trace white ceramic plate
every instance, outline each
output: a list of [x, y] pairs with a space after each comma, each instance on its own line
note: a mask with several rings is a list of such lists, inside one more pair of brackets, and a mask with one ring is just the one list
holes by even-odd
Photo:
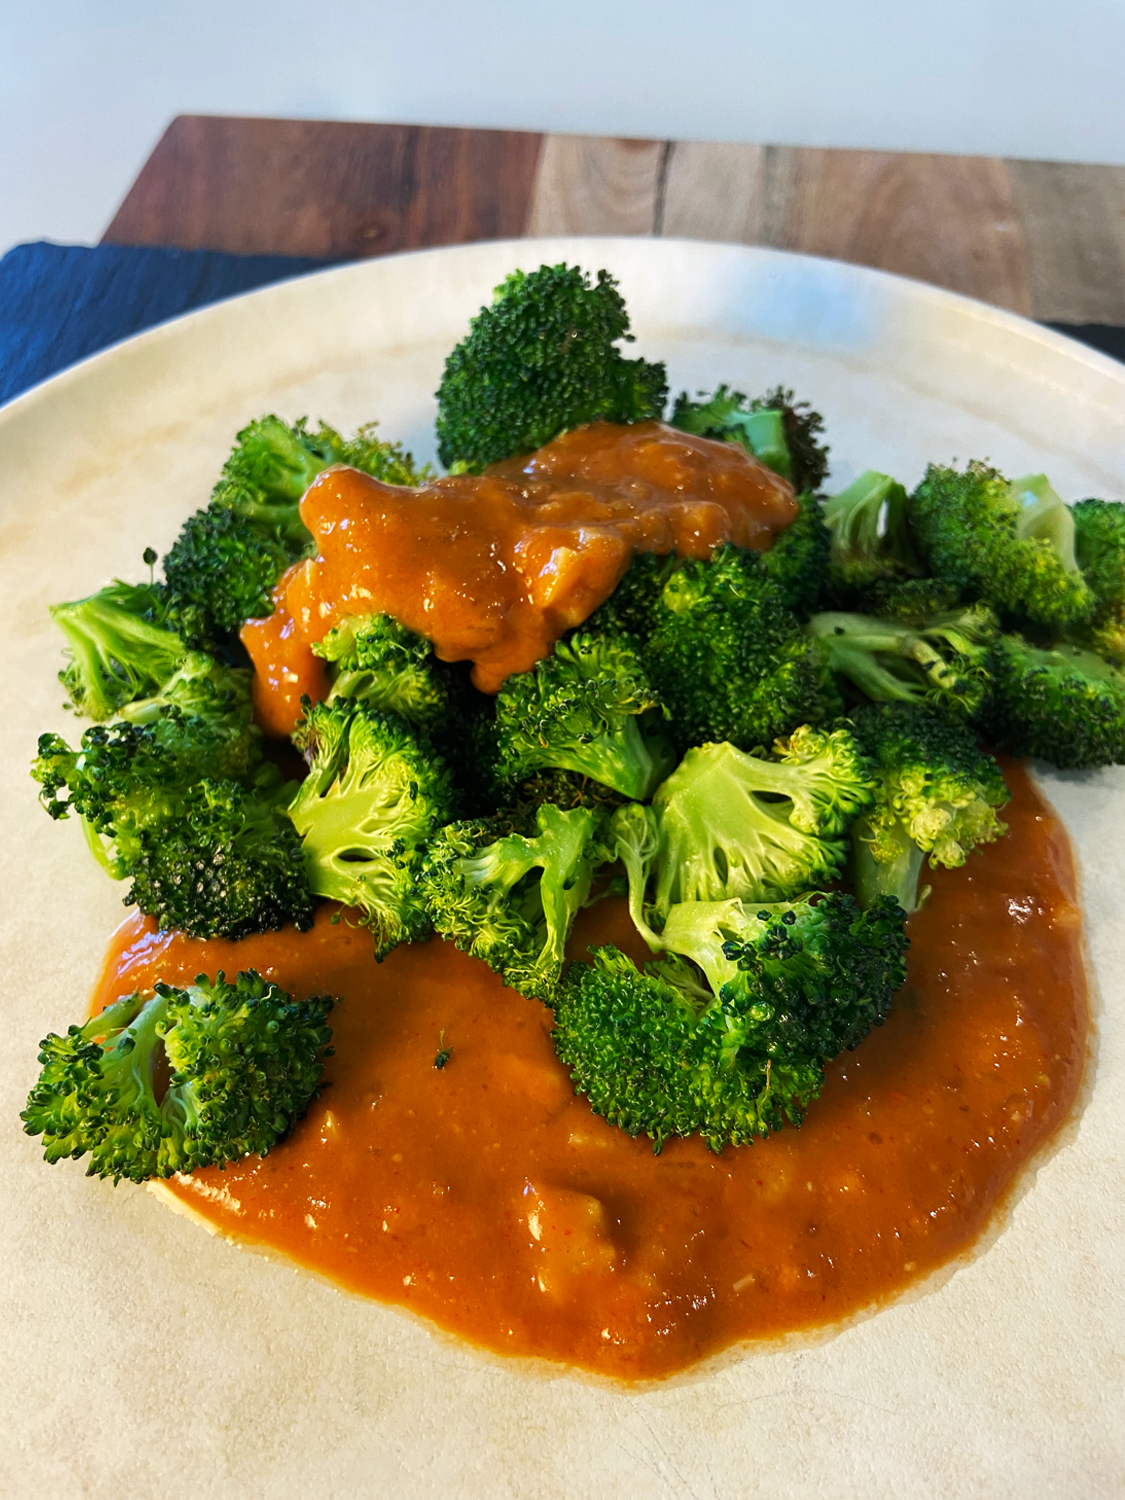
[[618, 274], [644, 355], [666, 359], [674, 390], [727, 380], [753, 393], [781, 380], [825, 413], [837, 483], [870, 466], [914, 483], [926, 461], [987, 456], [1011, 474], [1045, 469], [1063, 495], [1125, 495], [1125, 369], [1014, 316], [876, 272], [768, 251], [654, 240], [570, 240], [472, 246], [373, 261], [277, 286], [189, 316], [100, 355], [25, 395], [0, 413], [0, 605], [7, 679], [2, 726], [4, 1066], [0, 1072], [0, 1391], [0, 1491], [6, 1496], [341, 1496], [728, 1497], [1117, 1496], [1125, 1478], [1122, 1350], [1125, 1345], [1125, 943], [1125, 773], [1042, 778], [1074, 837], [1081, 865], [1094, 980], [1102, 996], [1095, 1080], [1081, 1116], [989, 1250], [933, 1292], [894, 1306], [815, 1347], [754, 1355], [705, 1376], [630, 1395], [565, 1374], [539, 1379], [436, 1337], [408, 1318], [210, 1238], [138, 1189], [87, 1181], [73, 1162], [48, 1170], [18, 1124], [40, 1037], [81, 1012], [123, 894], [93, 868], [75, 821], [52, 826], [38, 809], [27, 769], [39, 731], [70, 728], [55, 678], [61, 644], [45, 613], [50, 602], [88, 593], [114, 575], [140, 577], [143, 547], [167, 548], [186, 514], [204, 501], [237, 427], [265, 410], [325, 417], [345, 429], [377, 414], [385, 432], [430, 457], [433, 399], [443, 357], [507, 270], [565, 259]]

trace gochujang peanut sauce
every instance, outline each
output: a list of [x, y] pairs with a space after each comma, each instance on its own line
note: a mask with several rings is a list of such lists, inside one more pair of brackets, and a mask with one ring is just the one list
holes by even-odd
[[[553, 1055], [548, 1009], [505, 988], [484, 965], [439, 942], [400, 948], [376, 966], [367, 934], [324, 907], [312, 932], [260, 935], [237, 944], [156, 933], [147, 919], [130, 918], [115, 940], [94, 1004], [156, 981], [187, 982], [198, 972], [255, 967], [300, 997], [327, 990], [343, 997], [330, 1016], [336, 1052], [327, 1065], [328, 1083], [292, 1136], [267, 1155], [171, 1180], [172, 1191], [225, 1234], [263, 1243], [363, 1294], [407, 1307], [490, 1349], [557, 1360], [628, 1380], [671, 1373], [736, 1341], [828, 1324], [878, 1302], [960, 1254], [978, 1237], [1023, 1162], [1053, 1134], [1074, 1103], [1085, 1060], [1088, 1014], [1073, 870], [1065, 834], [1018, 765], [1008, 765], [1010, 834], [954, 872], [934, 871], [930, 900], [910, 922], [910, 976], [886, 1025], [829, 1068], [826, 1087], [801, 1128], [715, 1156], [696, 1139], [669, 1142], [661, 1155], [593, 1115]], [[627, 918], [608, 902], [587, 912], [575, 949], [612, 938], [626, 946]], [[440, 1045], [450, 1052], [444, 1069], [433, 1066]]]
[[472, 662], [475, 686], [494, 694], [509, 674], [529, 670], [567, 630], [583, 621], [612, 593], [636, 551], [704, 558], [723, 542], [763, 551], [797, 513], [792, 487], [736, 444], [711, 441], [650, 422], [626, 426], [598, 422], [566, 434], [535, 453], [494, 466], [482, 475], [446, 476], [417, 489], [389, 485], [353, 469], [333, 468], [317, 477], [301, 502], [301, 513], [316, 542], [317, 556], [292, 568], [275, 589], [273, 616], [247, 623], [241, 635], [256, 668], [255, 703], [259, 721], [268, 734], [288, 735], [299, 716], [302, 692], [317, 700], [326, 689], [322, 664], [309, 649], [343, 617], [387, 612], [432, 642], [439, 659]]

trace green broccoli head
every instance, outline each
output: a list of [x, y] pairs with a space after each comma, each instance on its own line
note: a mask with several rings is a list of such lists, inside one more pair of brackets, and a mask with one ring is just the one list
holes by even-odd
[[454, 682], [447, 668], [435, 658], [431, 643], [386, 614], [342, 619], [322, 641], [313, 645], [313, 652], [331, 664], [332, 686], [329, 699], [350, 698], [376, 710], [394, 713], [413, 726], [432, 734], [455, 714]]
[[454, 823], [442, 829], [429, 846], [421, 879], [427, 910], [437, 932], [494, 969], [506, 984], [531, 997], [549, 1001], [555, 991], [563, 963], [566, 941], [577, 913], [586, 900], [600, 854], [595, 838], [600, 814], [582, 806], [565, 811], [547, 802], [537, 807], [531, 827], [524, 833], [505, 816]]
[[246, 619], [267, 617], [273, 610], [272, 590], [286, 569], [312, 551], [312, 537], [300, 519], [299, 502], [308, 486], [320, 471], [332, 464], [348, 464], [391, 484], [419, 485], [432, 475], [431, 469], [417, 466], [399, 444], [379, 441], [371, 423], [349, 440], [323, 422], [311, 433], [305, 418], [291, 425], [272, 415], [250, 423], [240, 432], [207, 507], [190, 516], [163, 562], [171, 617], [182, 624], [191, 645], [233, 640]]
[[808, 638], [818, 644], [827, 667], [873, 701], [931, 704], [962, 720], [971, 720], [980, 714], [991, 689], [992, 647], [999, 634], [995, 617], [987, 605], [973, 605], [935, 615], [912, 626], [895, 619], [880, 619], [852, 613], [830, 611], [814, 615], [805, 627]]
[[133, 701], [151, 696], [175, 673], [188, 653], [188, 645], [167, 623], [167, 602], [163, 589], [153, 584], [132, 585], [116, 581], [86, 599], [52, 606], [49, 613], [65, 634], [70, 662], [58, 675], [77, 712], [96, 720], [106, 720]]
[[662, 921], [674, 904], [689, 901], [719, 901], [736, 898], [760, 901], [783, 899], [833, 880], [841, 871], [847, 851], [843, 835], [852, 821], [871, 805], [875, 784], [873, 771], [847, 729], [824, 733], [805, 726], [779, 747], [781, 761], [771, 762], [746, 754], [727, 742], [692, 748], [653, 797], [657, 827], [654, 910]]
[[452, 794], [449, 770], [431, 746], [396, 716], [378, 713], [346, 698], [330, 704], [310, 705], [293, 738], [309, 761], [309, 771], [289, 807], [289, 814], [300, 837], [308, 884], [315, 895], [354, 907], [374, 937], [377, 959], [382, 959], [396, 944], [423, 939], [431, 930], [417, 882], [425, 843], [452, 815]]
[[615, 345], [631, 339], [628, 316], [614, 278], [602, 269], [593, 285], [582, 269], [559, 264], [529, 272], [515, 271], [496, 289], [494, 301], [473, 319], [466, 337], [447, 358], [438, 395], [438, 453], [443, 464], [477, 472], [494, 462], [539, 448], [563, 432], [595, 420], [630, 423], [661, 417], [668, 392], [663, 364], [625, 359]]
[[1119, 666], [1125, 665], [1125, 503], [1089, 498], [1077, 502], [1072, 509], [1076, 560], [1096, 600], [1096, 611], [1084, 643]]
[[839, 701], [825, 677], [820, 652], [811, 645], [756, 553], [729, 546], [718, 550], [709, 561], [685, 560], [668, 578], [661, 593], [654, 630], [641, 651], [656, 692], [670, 713], [669, 731], [680, 751], [707, 741], [727, 740], [747, 750], [768, 743], [803, 723], [816, 722], [839, 711]]
[[21, 1115], [27, 1134], [42, 1136], [46, 1161], [90, 1156], [87, 1175], [142, 1181], [224, 1164], [251, 1153], [265, 1155], [293, 1126], [316, 1095], [331, 1034], [324, 1021], [334, 1001], [324, 996], [298, 1003], [252, 970], [240, 973], [231, 984], [220, 971], [213, 981], [203, 974], [186, 990], [158, 983], [154, 994], [125, 996], [81, 1026], [72, 1025], [65, 1036], [49, 1035], [41, 1045], [42, 1072]]
[[711, 395], [701, 392], [694, 402], [684, 392], [677, 398], [669, 424], [693, 434], [720, 440], [739, 442], [764, 464], [790, 481], [798, 493], [815, 493], [828, 475], [828, 448], [819, 440], [824, 428], [823, 418], [806, 403], [796, 401], [792, 391], [779, 387], [753, 400], [723, 384]]
[[625, 573], [610, 597], [591, 614], [582, 626], [583, 631], [595, 635], [626, 636], [642, 647], [651, 636], [659, 619], [661, 598], [666, 584], [679, 565], [675, 554], [661, 555], [649, 552], [634, 552]]
[[1067, 770], [1125, 763], [1125, 673], [1095, 653], [1075, 646], [1061, 645], [1052, 649], [1036, 649], [1018, 635], [1004, 635], [992, 655], [993, 689], [985, 729], [996, 744], [1018, 755], [1039, 757]]
[[515, 787], [540, 770], [566, 770], [587, 777], [630, 798], [646, 799], [673, 763], [668, 743], [655, 727], [660, 721], [660, 705], [633, 645], [624, 637], [597, 636], [581, 631], [557, 643], [553, 655], [540, 662], [529, 672], [511, 675], [496, 698], [496, 773], [499, 783]]
[[217, 936], [237, 940], [254, 933], [274, 931], [289, 923], [303, 931], [312, 928], [315, 904], [306, 876], [300, 840], [284, 809], [293, 788], [280, 786], [273, 796], [257, 794], [230, 780], [202, 779], [185, 791], [175, 820], [169, 825], [141, 828], [138, 835], [139, 851], [128, 869], [133, 884], [125, 901], [157, 919], [161, 929], [173, 929], [201, 938]]
[[1031, 623], [1055, 631], [1082, 629], [1095, 615], [1096, 597], [1079, 570], [1076, 558], [1073, 514], [1040, 474], [1010, 481], [983, 463], [973, 462], [964, 471], [932, 465], [908, 503], [909, 527], [932, 576], [946, 581], [966, 598], [983, 598], [1010, 621]]
[[761, 556], [761, 566], [767, 578], [774, 586], [787, 608], [800, 618], [806, 618], [817, 608], [827, 572], [832, 538], [823, 518], [821, 501], [807, 491], [797, 496], [798, 513], [790, 525], [774, 536], [770, 549]]
[[861, 749], [878, 770], [874, 806], [852, 828], [855, 886], [863, 904], [872, 905], [883, 895], [892, 895], [908, 913], [920, 905], [918, 887], [923, 861], [952, 868], [960, 867], [973, 849], [1000, 838], [1007, 830], [995, 813], [1009, 798], [1001, 769], [993, 757], [979, 749], [971, 732], [941, 713], [917, 705], [887, 704], [860, 709], [848, 723]]
[[833, 598], [850, 604], [878, 585], [884, 586], [914, 577], [921, 571], [918, 555], [911, 539], [907, 517], [907, 496], [903, 486], [888, 476], [867, 470], [840, 492], [823, 502], [823, 517], [831, 538], [828, 585]]
[[904, 913], [889, 898], [864, 913], [849, 895], [809, 895], [789, 905], [760, 908], [735, 901], [673, 908], [668, 920], [679, 957], [639, 969], [613, 947], [595, 951], [593, 965], [572, 963], [555, 999], [555, 1050], [595, 1112], [634, 1135], [646, 1131], [659, 1151], [667, 1138], [699, 1133], [712, 1150], [749, 1143], [789, 1122], [799, 1125], [805, 1109], [821, 1093], [825, 1062], [854, 1046], [889, 1013], [892, 996], [905, 978]]

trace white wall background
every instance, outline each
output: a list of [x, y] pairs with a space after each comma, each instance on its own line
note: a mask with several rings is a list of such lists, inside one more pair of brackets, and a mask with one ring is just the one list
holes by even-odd
[[1125, 164], [1125, 0], [822, 0], [377, 0], [0, 0], [0, 251], [20, 239], [96, 240], [169, 118], [180, 112], [209, 112], [509, 127], [593, 133], [1010, 155]]

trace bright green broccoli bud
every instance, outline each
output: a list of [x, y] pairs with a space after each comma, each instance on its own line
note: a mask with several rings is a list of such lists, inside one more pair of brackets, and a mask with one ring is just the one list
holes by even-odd
[[1095, 616], [1083, 642], [1119, 666], [1125, 665], [1125, 503], [1089, 498], [1077, 502], [1072, 508], [1076, 560], [1096, 600]]
[[979, 714], [991, 687], [991, 650], [998, 634], [995, 618], [987, 606], [976, 605], [934, 616], [914, 628], [894, 619], [880, 619], [844, 612], [826, 612], [813, 616], [806, 626], [807, 636], [821, 647], [827, 667], [875, 702], [927, 703], [941, 707], [958, 718], [969, 720]]
[[754, 401], [723, 384], [710, 397], [700, 391], [698, 401], [691, 401], [685, 392], [677, 398], [669, 424], [696, 435], [721, 440], [739, 442], [768, 467], [791, 481], [796, 491], [814, 493], [826, 478], [828, 448], [818, 440], [824, 426], [821, 416], [780, 386]]
[[996, 743], [1018, 755], [1039, 757], [1065, 769], [1084, 769], [1104, 765], [1125, 763], [1125, 674], [1095, 653], [1071, 646], [1037, 650], [1016, 634], [1002, 637], [992, 658], [993, 692], [986, 728]]
[[926, 855], [933, 866], [960, 867], [973, 849], [1000, 838], [1007, 830], [995, 813], [1009, 797], [998, 762], [978, 748], [971, 733], [941, 713], [913, 705], [895, 704], [860, 709], [849, 722], [856, 741], [878, 770], [874, 804], [869, 813], [855, 823], [852, 830], [855, 887], [863, 905], [873, 905], [881, 895], [892, 895], [908, 913], [917, 909], [926, 893], [919, 895], [918, 884]]
[[600, 815], [586, 807], [564, 811], [547, 802], [536, 809], [532, 833], [519, 832], [503, 817], [453, 823], [442, 829], [429, 847], [421, 880], [427, 909], [437, 932], [494, 969], [508, 985], [528, 996], [549, 1001], [554, 993], [563, 964], [565, 944], [577, 912], [587, 899], [600, 852], [595, 840]]
[[66, 636], [70, 663], [58, 675], [76, 711], [95, 720], [106, 720], [132, 701], [152, 695], [175, 673], [189, 652], [186, 643], [165, 623], [166, 601], [162, 590], [154, 585], [131, 585], [116, 581], [87, 599], [51, 606], [50, 614]]
[[678, 565], [675, 555], [662, 555], [646, 552], [633, 553], [627, 570], [611, 596], [586, 620], [582, 628], [584, 632], [597, 635], [630, 637], [640, 645], [646, 643], [656, 627], [660, 612], [660, 603], [665, 585]]
[[686, 561], [670, 575], [662, 591], [655, 627], [641, 654], [656, 691], [670, 713], [669, 732], [681, 750], [708, 741], [726, 740], [747, 750], [768, 743], [804, 723], [818, 721], [840, 709], [835, 693], [825, 682], [821, 657], [776, 589], [756, 553], [725, 546], [709, 561]]
[[823, 1086], [824, 1063], [856, 1044], [889, 1013], [892, 995], [905, 978], [904, 913], [889, 899], [862, 913], [849, 895], [811, 895], [789, 906], [760, 908], [735, 901], [674, 908], [668, 920], [685, 956], [639, 970], [613, 947], [596, 950], [593, 965], [572, 963], [555, 1000], [555, 1050], [595, 1112], [634, 1135], [646, 1131], [659, 1151], [667, 1138], [698, 1133], [715, 1152], [727, 1144], [744, 1145], [790, 1122], [797, 1125]]
[[947, 582], [968, 598], [983, 598], [1004, 616], [1058, 631], [1083, 628], [1093, 617], [1097, 600], [1076, 564], [1073, 515], [1041, 475], [1010, 481], [983, 463], [971, 463], [964, 472], [932, 465], [907, 505], [910, 528], [932, 575]]
[[831, 543], [830, 533], [823, 518], [821, 503], [811, 494], [803, 493], [798, 496], [798, 514], [791, 524], [775, 536], [769, 550], [761, 555], [761, 566], [768, 580], [774, 585], [787, 608], [800, 618], [805, 618], [817, 608], [827, 572]]
[[303, 841], [302, 849], [309, 886], [316, 896], [337, 900], [357, 909], [361, 921], [371, 929], [379, 960], [398, 944], [424, 938], [431, 931], [417, 883], [425, 843], [451, 815], [451, 781], [445, 764], [427, 742], [413, 735], [402, 719], [368, 710], [345, 698], [330, 704], [310, 705], [293, 738], [309, 760], [309, 772], [289, 807], [289, 815]]
[[726, 742], [692, 749], [653, 797], [658, 837], [653, 908], [662, 921], [674, 904], [686, 901], [721, 901], [734, 898], [762, 901], [783, 899], [837, 878], [846, 857], [845, 830], [871, 803], [875, 782], [873, 772], [847, 730], [825, 734], [805, 727], [780, 746], [781, 762], [767, 761], [745, 754]]
[[81, 1026], [71, 1025], [66, 1036], [50, 1035], [41, 1044], [42, 1071], [21, 1116], [27, 1134], [42, 1135], [47, 1162], [90, 1155], [87, 1175], [139, 1181], [226, 1163], [252, 1153], [264, 1156], [293, 1126], [316, 1095], [331, 1034], [324, 1020], [335, 1001], [323, 996], [298, 1003], [253, 971], [245, 971], [230, 985], [221, 971], [213, 982], [202, 974], [185, 990], [158, 983], [154, 995], [134, 994], [121, 999]]
[[235, 638], [244, 620], [269, 616], [273, 610], [272, 590], [284, 571], [312, 549], [312, 537], [300, 518], [299, 501], [316, 475], [331, 464], [349, 464], [387, 483], [416, 486], [432, 476], [428, 467], [418, 467], [399, 444], [378, 441], [371, 423], [349, 440], [323, 422], [311, 433], [304, 417], [292, 426], [272, 415], [251, 423], [240, 432], [207, 507], [190, 516], [163, 563], [173, 618], [189, 620], [191, 645]]
[[161, 928], [177, 930], [199, 939], [216, 936], [237, 940], [254, 933], [274, 931], [289, 923], [303, 931], [312, 927], [315, 904], [306, 876], [300, 840], [284, 809], [293, 788], [280, 786], [272, 796], [257, 795], [232, 781], [202, 779], [184, 793], [176, 819], [170, 824], [138, 831], [139, 852], [127, 869], [133, 883], [125, 902], [156, 918]]
[[364, 617], [349, 617], [339, 622], [324, 640], [313, 645], [313, 652], [331, 664], [332, 686], [328, 701], [346, 697], [378, 711], [392, 713], [432, 735], [456, 713], [453, 681], [445, 664], [437, 661], [430, 643], [387, 614]]
[[660, 704], [633, 646], [623, 637], [598, 637], [582, 632], [557, 643], [554, 653], [527, 672], [508, 677], [496, 699], [496, 772], [500, 782], [514, 787], [541, 770], [568, 770], [590, 778], [630, 798], [646, 799], [673, 763], [669, 745], [659, 730]]
[[631, 340], [628, 317], [614, 278], [600, 270], [594, 285], [579, 267], [544, 266], [530, 273], [515, 271], [496, 289], [494, 301], [473, 319], [466, 337], [447, 358], [439, 391], [437, 427], [441, 463], [477, 472], [494, 462], [539, 448], [562, 433], [590, 421], [637, 422], [661, 417], [667, 394], [664, 365], [625, 359], [615, 345]]

